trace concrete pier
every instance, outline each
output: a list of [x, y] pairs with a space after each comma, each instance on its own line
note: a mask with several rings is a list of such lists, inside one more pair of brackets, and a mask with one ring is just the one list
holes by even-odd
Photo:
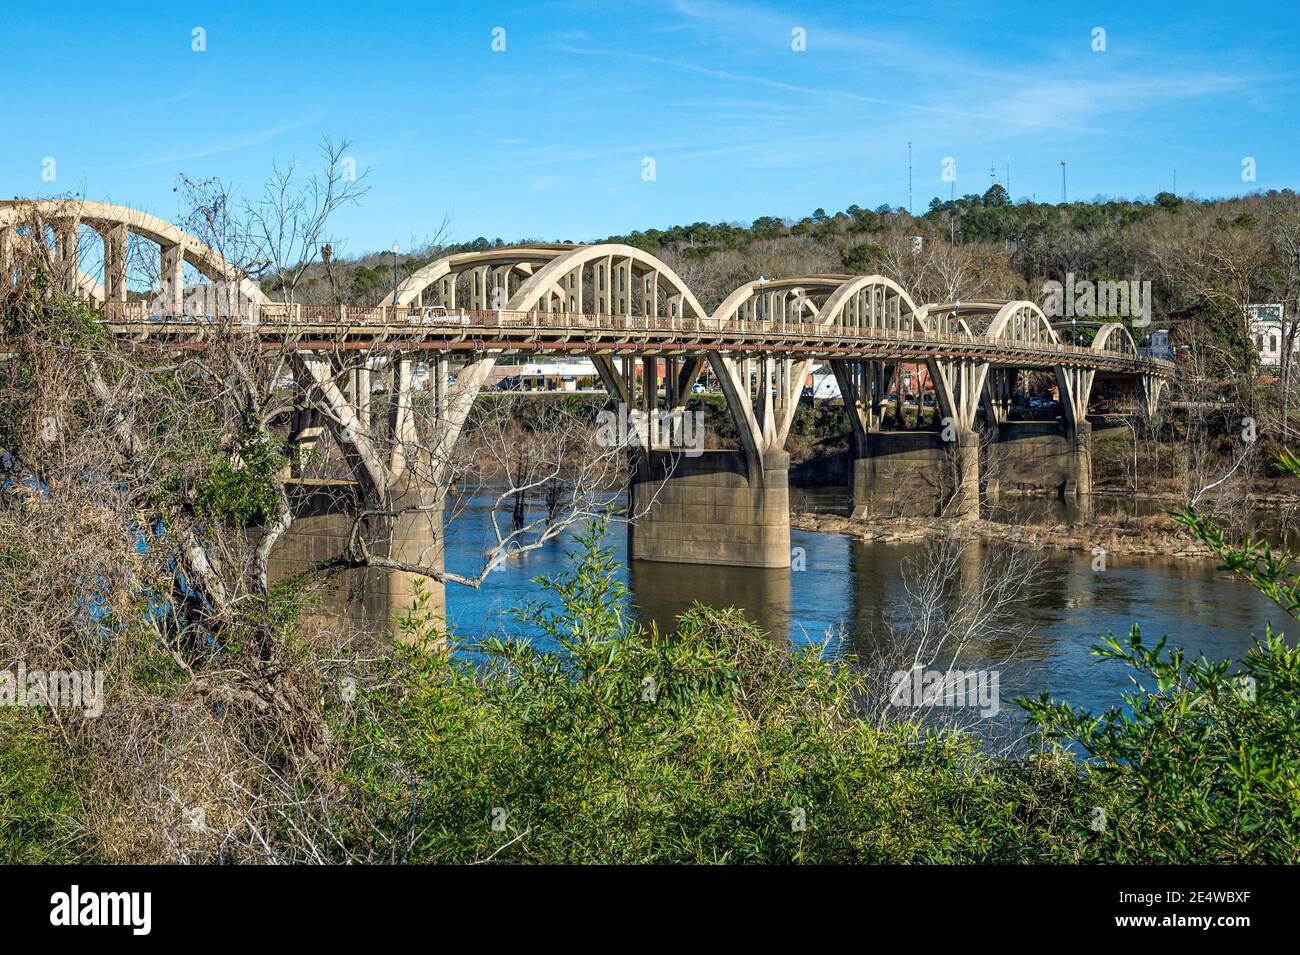
[[976, 431], [957, 431], [957, 441], [944, 441], [940, 433], [932, 431], [867, 432], [864, 449], [855, 449], [851, 472], [853, 517], [858, 518], [941, 516], [967, 520], [977, 515], [980, 498], [995, 500], [1003, 493], [1052, 493], [1070, 499], [1092, 493], [1091, 425], [1085, 422], [1068, 434], [1060, 421], [1002, 422], [995, 438], [984, 442]]
[[980, 436], [972, 431], [958, 432], [955, 441], [945, 441], [939, 431], [919, 431], [876, 431], [865, 434], [865, 448], [856, 452], [852, 464], [852, 513], [855, 518], [880, 518], [948, 515], [958, 519], [974, 516], [978, 510], [980, 482]]
[[1067, 498], [1089, 494], [1091, 490], [1091, 425], [1084, 422], [1071, 437], [1059, 421], [1019, 421], [1001, 423], [997, 439], [988, 444], [984, 461], [985, 495], [994, 499], [1001, 493], [1055, 493]]
[[628, 528], [628, 559], [765, 568], [790, 567], [790, 540], [788, 478], [789, 456], [784, 452], [767, 452], [760, 475], [750, 475], [744, 454], [737, 451], [705, 451], [693, 458], [677, 452], [637, 450], [631, 453], [632, 469], [629, 498], [635, 521]]
[[[273, 550], [268, 567], [272, 584], [309, 569], [314, 564], [343, 554], [357, 513], [357, 493], [351, 481], [301, 481], [289, 483], [291, 503], [297, 518]], [[370, 566], [330, 574], [316, 611], [308, 610], [308, 616], [318, 615], [324, 620], [335, 620], [341, 616], [351, 624], [368, 629], [391, 629], [393, 618], [407, 612], [415, 597], [417, 579], [431, 596], [428, 608], [438, 618], [445, 617], [445, 586], [435, 580], [397, 569]], [[440, 510], [419, 509], [388, 516], [369, 518], [365, 529], [367, 544], [372, 554], [401, 562], [441, 568], [443, 564], [443, 516]], [[410, 500], [409, 505], [418, 505], [420, 500]]]

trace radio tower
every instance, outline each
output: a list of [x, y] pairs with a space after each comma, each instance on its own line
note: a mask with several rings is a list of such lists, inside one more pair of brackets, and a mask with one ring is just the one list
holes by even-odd
[[912, 144], [909, 140], [908, 144], [908, 211], [910, 216], [912, 214], [913, 198], [913, 180], [912, 157]]

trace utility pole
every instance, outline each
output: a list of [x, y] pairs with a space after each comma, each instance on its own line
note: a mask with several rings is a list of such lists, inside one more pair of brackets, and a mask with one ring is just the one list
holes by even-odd
[[1060, 163], [1062, 170], [1062, 197], [1061, 201], [1063, 205], [1067, 203], [1066, 172], [1067, 161], [1063, 160]]
[[391, 247], [394, 289], [393, 290], [393, 298], [392, 303], [393, 307], [397, 307], [399, 303], [398, 296], [398, 277], [397, 256], [400, 250], [399, 243], [394, 242]]
[[1178, 192], [1177, 185], [1177, 171], [1175, 166], [1173, 172], [1173, 195], [1177, 196]]
[[1010, 157], [1008, 155], [1006, 166], [1006, 188], [1009, 201], [1014, 204], [1014, 200], [1012, 194], [1012, 169]]

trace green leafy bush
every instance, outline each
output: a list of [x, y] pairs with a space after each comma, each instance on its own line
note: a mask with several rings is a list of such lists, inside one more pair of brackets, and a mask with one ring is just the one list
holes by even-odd
[[1006, 767], [983, 755], [971, 736], [926, 731], [910, 724], [880, 727], [859, 718], [859, 678], [814, 650], [793, 653], [772, 644], [736, 612], [693, 608], [670, 637], [637, 629], [626, 614], [626, 595], [613, 576], [614, 559], [594, 528], [582, 539], [571, 570], [546, 584], [551, 600], [521, 612], [546, 634], [540, 643], [494, 639], [452, 656], [441, 631], [418, 611], [403, 621], [410, 641], [399, 653], [396, 667], [359, 699], [361, 716], [341, 729], [355, 756], [336, 779], [354, 816], [335, 823], [359, 851], [381, 833], [389, 859], [416, 862], [902, 862], [1072, 860], [1089, 837], [1084, 823], [1094, 799], [1066, 756], [1048, 757]]
[[1133, 669], [1136, 689], [1125, 696], [1125, 704], [1099, 715], [1045, 698], [1023, 704], [1044, 737], [1076, 743], [1089, 757], [1085, 769], [1112, 797], [1093, 851], [1097, 857], [1120, 862], [1300, 862], [1300, 654], [1270, 630], [1244, 659], [1242, 673], [1231, 673], [1228, 662], [1186, 661], [1180, 649], [1165, 652], [1163, 640], [1153, 647], [1144, 646], [1139, 628], [1134, 627], [1124, 645], [1112, 636], [1095, 651], [1101, 657], [1121, 661]]

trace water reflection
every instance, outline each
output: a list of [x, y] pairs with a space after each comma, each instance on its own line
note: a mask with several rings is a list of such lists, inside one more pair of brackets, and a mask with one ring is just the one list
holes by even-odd
[[[1239, 659], [1268, 621], [1281, 630], [1287, 621], [1277, 608], [1247, 585], [1216, 570], [1211, 562], [1110, 556], [1105, 572], [1094, 572], [1089, 554], [1048, 552], [1014, 609], [1012, 625], [967, 648], [959, 665], [966, 669], [997, 668], [1005, 708], [1015, 695], [1036, 695], [1044, 690], [1094, 708], [1115, 704], [1129, 686], [1127, 672], [1115, 664], [1098, 662], [1088, 651], [1106, 633], [1124, 634], [1137, 623], [1150, 643], [1165, 635], [1192, 655]], [[804, 549], [806, 569], [795, 572], [637, 561], [620, 569], [639, 619], [665, 628], [694, 602], [741, 608], [776, 640], [794, 645], [823, 642], [831, 634], [833, 652], [869, 659], [880, 654], [894, 636], [888, 621], [898, 621], [912, 599], [904, 582], [904, 564], [927, 560], [926, 544], [885, 544], [794, 530], [791, 544]], [[566, 542], [531, 553], [493, 573], [480, 591], [449, 587], [446, 595], [450, 627], [467, 639], [500, 631], [529, 635], [529, 628], [506, 614], [510, 608], [541, 595], [532, 578], [562, 571]], [[481, 558], [487, 538], [483, 502], [472, 502], [448, 536], [448, 569], [470, 571]], [[985, 543], [964, 553], [950, 583], [959, 588], [973, 584], [985, 562], [997, 559], [1001, 544]], [[802, 494], [795, 506], [808, 509], [830, 503], [833, 494]], [[611, 544], [620, 555], [624, 546], [621, 527], [613, 530]]]

